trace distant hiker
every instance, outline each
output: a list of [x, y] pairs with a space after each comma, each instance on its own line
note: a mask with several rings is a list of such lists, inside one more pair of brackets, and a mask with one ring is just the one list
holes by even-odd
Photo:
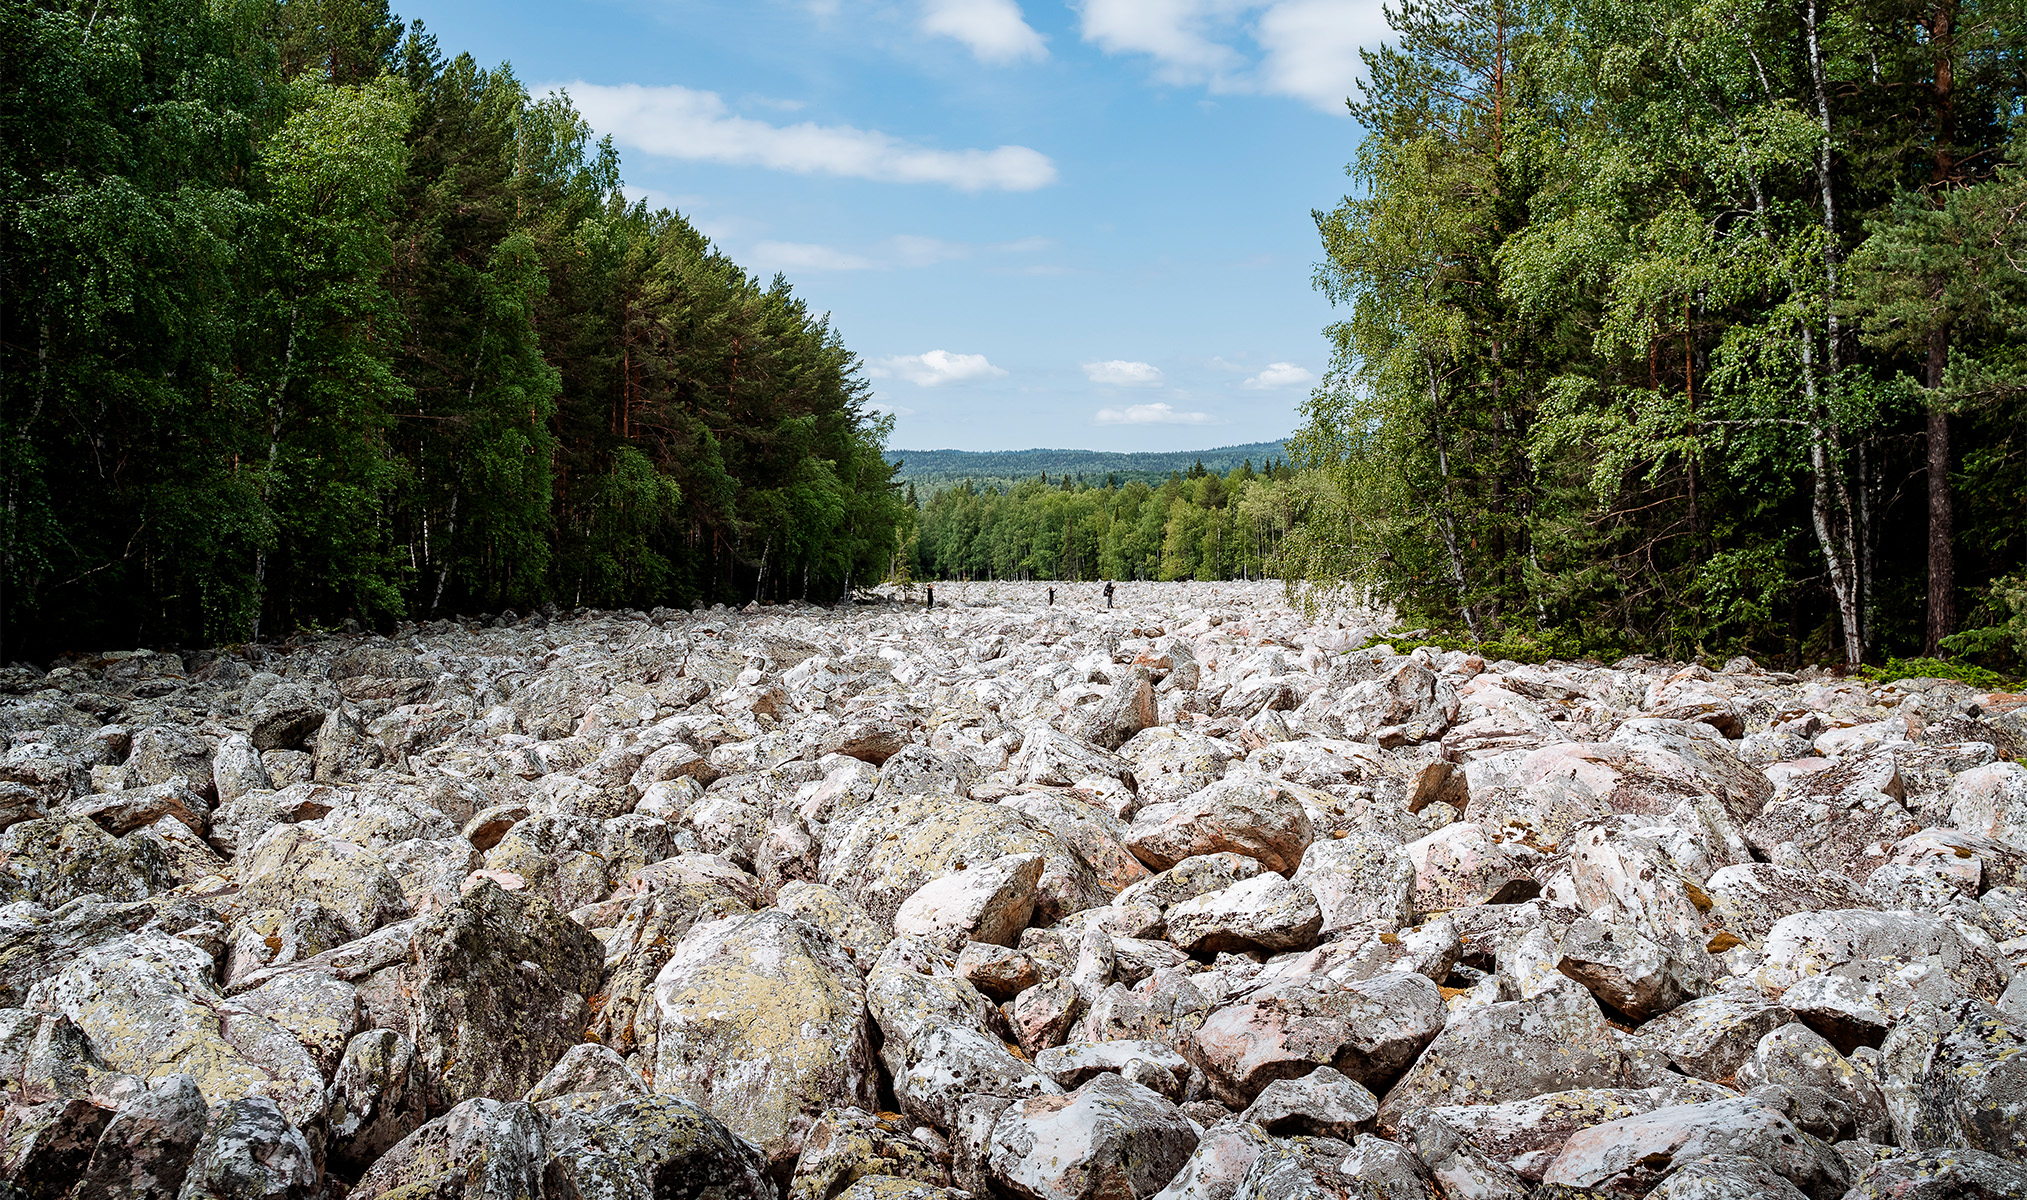
[[1113, 608], [1114, 586], [1112, 582], [1108, 581], [1103, 589], [1103, 593], [1106, 599], [1108, 609]]
[[926, 599], [926, 607], [930, 609], [934, 608], [935, 603], [933, 586], [929, 585], [925, 585]]
[[1055, 591], [1053, 587], [1049, 587], [1047, 590], [1048, 594], [1048, 605], [1053, 606], [1055, 598]]

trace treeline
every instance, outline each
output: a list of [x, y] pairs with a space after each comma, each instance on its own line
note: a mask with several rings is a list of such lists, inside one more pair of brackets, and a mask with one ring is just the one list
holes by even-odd
[[2020, 141], [2027, 19], [2013, 0], [1405, 0], [1394, 16], [1395, 46], [1366, 54], [1368, 82], [1352, 110], [1368, 134], [1350, 171], [1357, 193], [1317, 218], [1327, 256], [1318, 281], [1349, 313], [1332, 331], [1336, 363], [1291, 447], [1335, 485], [1288, 551], [1290, 571], [1376, 593], [1413, 619], [1471, 634], [1686, 653], [1738, 649], [1784, 657], [2027, 652], [2027, 170]]
[[1156, 580], [1256, 578], [1271, 574], [1282, 542], [1310, 505], [1304, 482], [1289, 464], [1276, 460], [1257, 472], [1249, 460], [1221, 475], [1194, 464], [1156, 488], [1141, 482], [1092, 487], [1065, 476], [1055, 482], [1039, 477], [1008, 488], [979, 487], [970, 482], [938, 492], [921, 508], [914, 532], [903, 548], [903, 563], [914, 578], [1105, 580]]
[[678, 215], [625, 200], [616, 156], [559, 95], [534, 100], [509, 69], [444, 56], [419, 22], [406, 27], [378, 0], [3, 0], [6, 65], [0, 96], [0, 461], [6, 475], [0, 562], [7, 650], [266, 637], [345, 618], [373, 622], [541, 604], [644, 605], [804, 595], [823, 599], [880, 576], [907, 518], [881, 451], [889, 424], [868, 414], [857, 359], [782, 280], [749, 277]]
[[902, 462], [895, 481], [914, 484], [926, 494], [968, 481], [975, 487], [1009, 488], [1042, 475], [1057, 479], [1066, 475], [1081, 484], [1118, 487], [1135, 481], [1158, 487], [1174, 474], [1196, 470], [1224, 475], [1246, 463], [1262, 464], [1287, 458], [1287, 450], [1282, 442], [1265, 442], [1180, 452], [1113, 452], [1047, 449], [1011, 451], [895, 450], [888, 453]]

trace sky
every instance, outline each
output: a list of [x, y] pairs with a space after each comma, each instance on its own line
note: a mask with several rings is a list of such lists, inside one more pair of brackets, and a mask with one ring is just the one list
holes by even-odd
[[1338, 315], [1310, 283], [1320, 249], [1311, 213], [1341, 199], [1361, 132], [1344, 109], [1359, 72], [1358, 50], [1386, 34], [1379, 0], [395, 0], [400, 16], [424, 20], [446, 54], [470, 52], [485, 66], [507, 61], [536, 95], [562, 87], [598, 133], [616, 139], [629, 192], [680, 212], [744, 267], [766, 278], [779, 270], [863, 359], [880, 408], [895, 415], [892, 448], [1178, 450], [1280, 439], [1299, 425], [1299, 407], [1329, 363], [1323, 328]]

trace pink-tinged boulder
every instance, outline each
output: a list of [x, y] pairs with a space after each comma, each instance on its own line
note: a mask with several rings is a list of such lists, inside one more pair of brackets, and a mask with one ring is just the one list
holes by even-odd
[[1680, 1162], [1715, 1154], [1741, 1154], [1764, 1162], [1815, 1200], [1838, 1200], [1852, 1183], [1849, 1166], [1829, 1145], [1801, 1130], [1770, 1104], [1749, 1096], [1668, 1108], [1595, 1126], [1572, 1135], [1543, 1178], [1547, 1184], [1614, 1192], [1649, 1192]]
[[894, 933], [928, 938], [953, 950], [969, 941], [1011, 947], [1033, 915], [1036, 890], [1044, 864], [1042, 855], [1030, 853], [1005, 856], [927, 883], [904, 902], [894, 917]]
[[1368, 980], [1341, 983], [1327, 975], [1313, 974], [1263, 989], [1238, 1002], [1210, 1012], [1184, 1050], [1206, 1074], [1214, 1092], [1234, 1107], [1250, 1103], [1273, 1080], [1300, 1077], [1325, 1064], [1376, 1092], [1382, 1092], [1444, 1028], [1445, 1010], [1438, 986], [1420, 974], [1387, 971]]
[[1198, 1145], [1198, 1132], [1176, 1106], [1158, 1093], [1106, 1072], [1067, 1095], [1033, 1097], [1008, 1106], [993, 1127], [987, 1161], [992, 1178], [1012, 1193], [1034, 1200], [1143, 1200], [1156, 1194], [1180, 1171]]
[[1169, 941], [1191, 954], [1256, 949], [1275, 951], [1306, 948], [1314, 942], [1324, 919], [1309, 889], [1274, 874], [1262, 874], [1220, 891], [1200, 896], [1168, 909], [1165, 919]]
[[1483, 828], [1472, 822], [1457, 822], [1404, 846], [1402, 851], [1415, 868], [1410, 907], [1417, 912], [1444, 911], [1478, 905], [1520, 903], [1540, 895], [1541, 887], [1532, 874], [1537, 855], [1521, 846], [1493, 841]]
[[1180, 801], [1148, 805], [1136, 814], [1123, 839], [1128, 849], [1152, 870], [1163, 871], [1186, 858], [1228, 851], [1252, 857], [1272, 872], [1293, 873], [1314, 836], [1311, 822], [1302, 803], [1276, 782], [1249, 776], [1223, 779]]

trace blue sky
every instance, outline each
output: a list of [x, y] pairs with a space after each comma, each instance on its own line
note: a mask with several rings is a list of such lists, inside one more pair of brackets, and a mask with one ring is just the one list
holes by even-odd
[[616, 137], [629, 190], [679, 210], [749, 270], [784, 273], [866, 361], [881, 404], [898, 416], [892, 445], [903, 448], [1173, 450], [1279, 438], [1296, 427], [1297, 407], [1328, 362], [1322, 331], [1333, 310], [1308, 282], [1319, 251], [1310, 211], [1337, 202], [1361, 131], [1343, 112], [1358, 70], [1357, 47], [1384, 36], [1379, 0], [599, 0], [578, 3], [395, 1], [401, 16], [424, 19], [447, 53], [470, 51], [485, 65], [508, 60], [535, 92], [565, 86], [597, 131]]

